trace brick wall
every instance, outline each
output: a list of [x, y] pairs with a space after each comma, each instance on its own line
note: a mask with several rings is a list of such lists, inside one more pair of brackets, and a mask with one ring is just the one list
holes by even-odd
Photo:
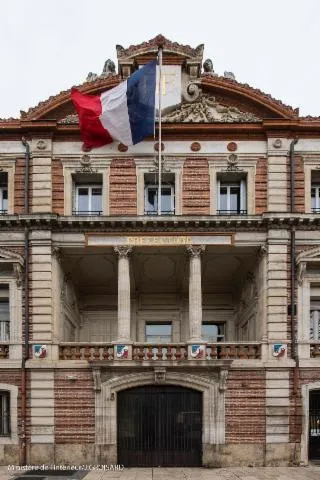
[[[92, 372], [87, 370], [60, 370], [55, 373], [55, 440], [56, 444], [71, 443], [77, 444], [82, 443], [94, 443], [95, 439], [95, 404], [92, 375]], [[68, 375], [76, 377], [76, 380], [67, 380]]]
[[57, 159], [52, 160], [52, 209], [53, 213], [56, 213], [60, 215], [64, 215], [64, 186], [63, 169], [61, 161]]
[[110, 205], [110, 215], [137, 215], [137, 183], [135, 163], [133, 159], [113, 159], [110, 166], [110, 193], [109, 197]]
[[265, 424], [266, 420], [265, 415], [265, 373], [262, 369], [261, 371], [248, 371], [244, 372], [236, 371], [230, 371], [228, 376], [226, 396], [226, 443], [265, 443]]
[[187, 158], [184, 163], [183, 169], [182, 186], [182, 214], [187, 215], [191, 214], [196, 215], [206, 215], [210, 214], [210, 191], [209, 168], [207, 159], [199, 158]]
[[255, 184], [255, 214], [261, 214], [267, 211], [267, 159], [262, 158], [257, 161]]

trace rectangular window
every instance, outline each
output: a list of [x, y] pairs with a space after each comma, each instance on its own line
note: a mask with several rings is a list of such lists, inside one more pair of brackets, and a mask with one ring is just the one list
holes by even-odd
[[246, 182], [246, 178], [240, 178], [238, 174], [222, 174], [218, 176], [217, 189], [218, 194], [217, 197], [218, 202], [217, 209], [217, 213], [221, 215], [233, 215], [247, 214], [247, 205]]
[[[174, 174], [169, 174], [165, 173], [162, 178], [161, 191], [161, 215], [173, 215], [175, 212], [175, 187]], [[145, 214], [150, 215], [156, 215], [158, 212], [158, 201], [159, 185], [157, 180], [157, 174], [145, 174], [145, 191], [144, 208]]]
[[311, 193], [311, 209], [312, 213], [320, 213], [320, 185], [312, 184]]
[[8, 174], [5, 172], [0, 172], [0, 215], [2, 214], [6, 214], [8, 211]]
[[172, 343], [172, 323], [147, 323], [145, 332], [146, 342], [155, 344]]
[[310, 339], [315, 341], [319, 341], [320, 339], [320, 311], [318, 310], [311, 310], [310, 315]]
[[10, 324], [9, 293], [9, 289], [8, 285], [0, 285], [0, 341], [8, 341], [10, 337]]
[[225, 335], [225, 325], [222, 323], [203, 322], [201, 336], [203, 340], [210, 343], [213, 342], [217, 342], [224, 341]]
[[76, 189], [75, 208], [74, 213], [77, 215], [102, 215], [102, 185], [76, 185]]
[[5, 391], [0, 391], [0, 436], [10, 436], [10, 393]]

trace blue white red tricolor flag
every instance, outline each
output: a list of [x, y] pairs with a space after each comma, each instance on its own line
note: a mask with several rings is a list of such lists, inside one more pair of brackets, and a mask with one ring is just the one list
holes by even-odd
[[75, 88], [72, 89], [71, 96], [78, 114], [82, 139], [86, 149], [100, 147], [118, 140], [125, 145], [134, 145], [150, 134], [154, 133], [155, 110], [156, 69], [157, 61], [153, 60], [140, 69], [134, 72], [128, 79], [112, 89], [97, 95], [83, 94]]

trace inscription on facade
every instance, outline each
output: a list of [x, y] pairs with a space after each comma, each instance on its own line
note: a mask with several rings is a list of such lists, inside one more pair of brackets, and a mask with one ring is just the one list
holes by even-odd
[[120, 245], [141, 246], [175, 246], [198, 245], [232, 245], [233, 241], [233, 234], [229, 233], [228, 234], [206, 235], [133, 235], [135, 236], [117, 235], [114, 236], [105, 234], [86, 234], [86, 246], [95, 246], [99, 247]]

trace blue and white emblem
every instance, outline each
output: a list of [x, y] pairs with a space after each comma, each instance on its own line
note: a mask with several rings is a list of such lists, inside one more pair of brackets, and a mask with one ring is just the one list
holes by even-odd
[[198, 359], [200, 358], [204, 358], [205, 354], [205, 347], [202, 345], [191, 345], [191, 357]]
[[129, 348], [127, 345], [117, 345], [116, 348], [116, 357], [119, 359], [126, 359], [128, 358]]
[[274, 344], [273, 347], [273, 351], [272, 355], [275, 357], [279, 358], [284, 356], [287, 350], [287, 345], [279, 343], [280, 344]]

